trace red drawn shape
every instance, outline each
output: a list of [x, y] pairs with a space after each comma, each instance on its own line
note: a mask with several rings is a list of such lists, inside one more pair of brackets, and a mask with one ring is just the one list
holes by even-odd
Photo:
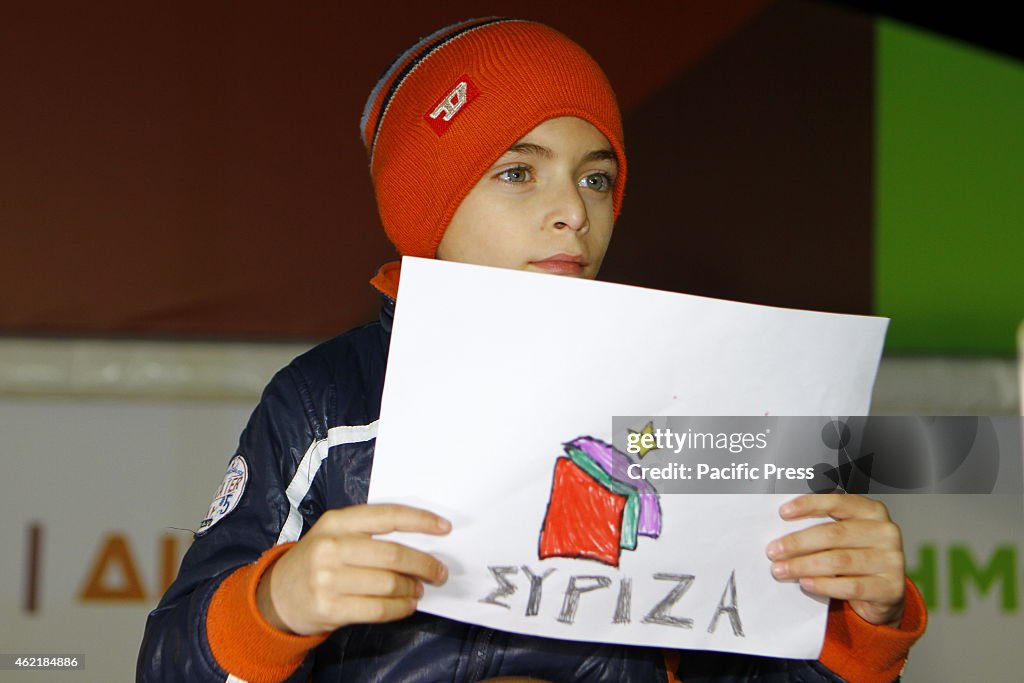
[[614, 567], [618, 566], [623, 519], [626, 497], [611, 492], [569, 459], [563, 457], [556, 460], [551, 495], [540, 538], [539, 557], [543, 559], [553, 557], [592, 559]]

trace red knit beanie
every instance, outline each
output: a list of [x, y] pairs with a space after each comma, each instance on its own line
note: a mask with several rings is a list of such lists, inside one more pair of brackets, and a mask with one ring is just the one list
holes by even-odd
[[[613, 193], [614, 216], [619, 214], [627, 174], [621, 120], [615, 96], [602, 70], [582, 48], [557, 31], [539, 23], [517, 19], [489, 18], [470, 20], [443, 28], [421, 40], [392, 62], [370, 94], [361, 119], [362, 137], [368, 152], [379, 212], [386, 232], [400, 254], [433, 258], [453, 214], [487, 169], [518, 140], [545, 120], [563, 116], [576, 116], [594, 125], [609, 141], [618, 159], [618, 174]], [[384, 265], [371, 282], [391, 297], [397, 296], [398, 262]]]

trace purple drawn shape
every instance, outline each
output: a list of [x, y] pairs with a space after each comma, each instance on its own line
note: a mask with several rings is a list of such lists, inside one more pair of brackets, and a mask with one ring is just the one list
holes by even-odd
[[630, 465], [634, 464], [629, 457], [603, 441], [589, 436], [581, 436], [565, 445], [580, 449], [611, 476], [637, 489], [640, 496], [640, 510], [638, 522], [638, 534], [655, 538], [661, 534], [662, 520], [659, 498], [656, 489], [646, 480], [636, 480], [629, 477], [627, 471]]

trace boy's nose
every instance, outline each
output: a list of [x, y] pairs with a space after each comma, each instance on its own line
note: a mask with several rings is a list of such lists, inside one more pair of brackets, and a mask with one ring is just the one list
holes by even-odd
[[571, 230], [583, 233], [589, 229], [589, 225], [586, 205], [576, 187], [572, 186], [571, 190], [567, 188], [560, 191], [553, 200], [552, 208], [547, 221], [548, 225], [557, 230]]

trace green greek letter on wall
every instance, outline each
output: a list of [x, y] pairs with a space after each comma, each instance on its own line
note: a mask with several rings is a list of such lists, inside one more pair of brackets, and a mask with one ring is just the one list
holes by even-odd
[[948, 558], [951, 611], [960, 612], [965, 611], [967, 602], [966, 595], [968, 581], [974, 583], [982, 595], [988, 594], [997, 581], [1001, 584], [1000, 595], [1000, 604], [1003, 612], [1017, 611], [1018, 605], [1016, 558], [1015, 549], [1008, 545], [1002, 545], [996, 548], [986, 565], [980, 567], [966, 545], [954, 545], [949, 548]]
[[939, 589], [937, 573], [937, 552], [934, 544], [924, 544], [918, 548], [916, 568], [907, 567], [907, 575], [914, 583], [921, 593], [929, 610], [933, 610], [938, 607]]

